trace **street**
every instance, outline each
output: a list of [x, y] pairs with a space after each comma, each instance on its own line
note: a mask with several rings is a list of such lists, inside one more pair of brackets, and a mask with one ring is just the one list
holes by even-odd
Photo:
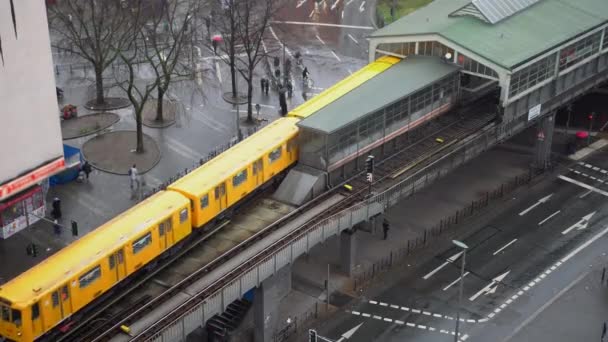
[[[606, 266], [605, 243], [608, 232], [606, 199], [608, 164], [604, 150], [521, 192], [490, 212], [474, 220], [459, 239], [468, 246], [465, 270], [460, 331], [461, 341], [572, 341], [574, 337], [586, 341], [599, 340], [605, 316], [591, 314], [606, 311], [606, 291], [596, 290], [597, 300], [587, 299], [579, 304], [573, 301], [570, 317], [585, 316], [585, 320], [559, 320], [561, 324], [554, 334], [551, 321], [544, 318], [545, 310], [571, 288], [583, 280], [600, 288], [601, 269]], [[454, 245], [447, 244], [417, 259], [401, 275], [393, 274], [387, 286], [369, 290], [358, 303], [341, 314], [324, 329], [319, 329], [324, 335], [335, 337], [348, 328], [365, 322], [351, 341], [452, 341], [458, 302], [458, 288], [462, 250]], [[557, 316], [556, 309], [549, 309], [546, 314]]]

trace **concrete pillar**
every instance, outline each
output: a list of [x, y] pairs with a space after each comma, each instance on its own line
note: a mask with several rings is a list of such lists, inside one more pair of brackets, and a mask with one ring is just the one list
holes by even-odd
[[253, 305], [254, 327], [254, 342], [268, 342], [272, 341], [273, 335], [280, 322], [285, 322], [288, 317], [278, 317], [278, 307], [281, 300], [288, 295], [291, 290], [292, 285], [291, 270], [291, 266], [289, 264], [279, 270], [271, 277], [263, 281], [255, 290]]
[[356, 261], [356, 243], [355, 239], [354, 232], [350, 230], [344, 230], [340, 235], [340, 265], [342, 270], [346, 275], [350, 277], [355, 267]]
[[543, 170], [549, 167], [551, 163], [551, 153], [552, 141], [555, 124], [555, 112], [551, 112], [551, 113], [540, 119], [537, 125], [534, 168]]

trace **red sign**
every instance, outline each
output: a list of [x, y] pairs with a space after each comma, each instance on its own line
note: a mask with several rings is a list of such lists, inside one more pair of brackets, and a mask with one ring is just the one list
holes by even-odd
[[0, 186], [0, 200], [4, 199], [21, 191], [45, 179], [61, 170], [65, 167], [65, 159], [62, 157], [58, 159], [14, 180]]

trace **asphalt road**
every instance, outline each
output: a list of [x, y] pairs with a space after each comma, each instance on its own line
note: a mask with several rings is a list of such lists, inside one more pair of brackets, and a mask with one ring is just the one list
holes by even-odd
[[[590, 271], [588, 266], [604, 260], [608, 230], [608, 185], [602, 182], [608, 179], [608, 152], [601, 152], [528, 188], [471, 224], [460, 240], [469, 246], [466, 259], [461, 330], [461, 341], [528, 341], [524, 334], [517, 335], [536, 319], [543, 319], [544, 310]], [[334, 320], [318, 331], [331, 338], [337, 338], [344, 332], [360, 323], [365, 323], [349, 341], [452, 341], [458, 304], [458, 284], [462, 254], [456, 246], [437, 246], [435, 253], [419, 259], [389, 285], [385, 285], [347, 311], [337, 315]], [[582, 341], [600, 340], [602, 316], [595, 320], [570, 321], [573, 331], [580, 331]], [[545, 341], [572, 341], [572, 335], [563, 337], [548, 337]], [[572, 308], [584, 312], [587, 308]]]

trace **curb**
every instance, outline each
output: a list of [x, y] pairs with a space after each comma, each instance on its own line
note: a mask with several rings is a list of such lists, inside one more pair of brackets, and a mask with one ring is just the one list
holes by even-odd
[[104, 130], [112, 126], [118, 122], [120, 121], [120, 116], [114, 113], [105, 112], [101, 112], [99, 113], [95, 113], [89, 114], [75, 118], [77, 119], [85, 116], [94, 115], [107, 114], [111, 114], [116, 116], [116, 120], [109, 124], [96, 130], [91, 131], [86, 133], [77, 135], [72, 137], [65, 138], [64, 139], [62, 135], [62, 141], [64, 141], [76, 139], [95, 134]]

